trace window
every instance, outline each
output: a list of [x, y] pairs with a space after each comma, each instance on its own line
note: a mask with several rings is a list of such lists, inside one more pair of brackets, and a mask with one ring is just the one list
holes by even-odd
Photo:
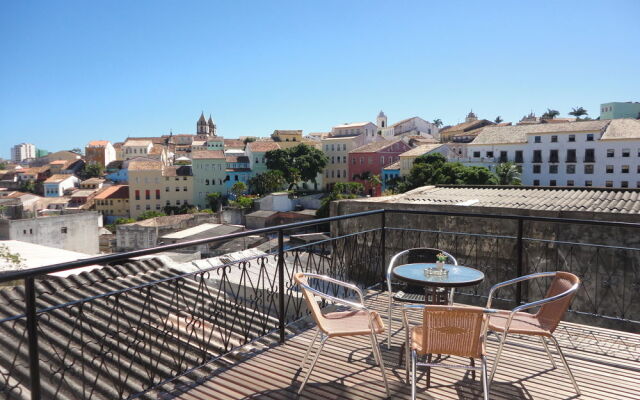
[[351, 157], [352, 165], [355, 165], [356, 163], [356, 159], [355, 157]]
[[638, 165], [637, 168], [637, 173], [640, 173], [640, 165]]
[[568, 142], [575, 142], [575, 136], [576, 135], [572, 134], [568, 136]]
[[500, 162], [502, 163], [506, 163], [508, 160], [508, 155], [507, 151], [500, 151]]
[[255, 159], [255, 163], [259, 163], [259, 159], [257, 156]]
[[558, 163], [559, 161], [559, 157], [557, 148], [553, 150], [550, 150], [549, 157], [549, 162], [554, 163]]
[[335, 146], [333, 143], [331, 146], [331, 151], [335, 151]]
[[628, 182], [629, 181], [621, 181], [621, 187], [623, 188], [627, 188], [629, 187]]
[[[170, 200], [166, 200], [166, 203], [164, 203], [168, 206], [170, 206]], [[199, 194], [202, 195], [202, 193]]]
[[551, 138], [551, 142], [558, 142], [558, 136], [556, 135], [552, 135]]
[[373, 157], [368, 157], [368, 163], [369, 165], [373, 164]]
[[141, 209], [139, 204], [136, 205], [136, 210], [140, 210]]
[[332, 156], [331, 159], [331, 164], [334, 164], [335, 163], [334, 156]]
[[550, 180], [549, 185], [552, 186], [557, 186], [557, 184], [556, 180]]
[[590, 180], [586, 180], [585, 183], [585, 185], [583, 186], [587, 187], [591, 187], [592, 185], [592, 181]]
[[474, 151], [473, 153], [473, 157], [476, 158], [480, 158], [480, 151]]
[[364, 163], [364, 157], [360, 157], [360, 164], [363, 165]]
[[160, 210], [161, 207], [160, 204], [156, 204], [156, 208], [155, 206], [156, 210]]
[[140, 200], [140, 192], [139, 190], [135, 190], [135, 200]]
[[169, 187], [165, 187], [165, 192], [169, 192], [170, 188], [169, 190]]
[[347, 161], [347, 157], [345, 156], [343, 156], [343, 163], [345, 163], [346, 165]]
[[629, 167], [628, 165], [623, 165], [621, 168], [621, 173], [629, 173], [630, 168]]
[[640, 181], [637, 181], [636, 186], [638, 188], [640, 188]]
[[176, 186], [175, 189], [176, 192], [179, 192], [180, 190], [178, 186]]
[[346, 144], [343, 144], [343, 151], [346, 151]]
[[533, 173], [535, 174], [539, 174], [541, 171], [541, 166], [539, 165], [533, 165]]
[[540, 181], [538, 180], [534, 180], [533, 182], [533, 186], [538, 186], [540, 185]]
[[575, 174], [575, 165], [571, 164], [566, 166], [566, 173], [569, 174]]
[[630, 149], [622, 149], [622, 157], [630, 157]]
[[206, 185], [210, 185], [210, 183], [209, 179], [206, 179], [205, 182]]
[[536, 163], [541, 163], [542, 161], [542, 151], [540, 150], [534, 150], [533, 153], [533, 162]]
[[156, 199], [160, 199], [160, 190], [158, 189], [157, 188], [155, 192], [156, 196]]
[[549, 173], [552, 174], [557, 174], [558, 172], [558, 165], [549, 165]]
[[567, 149], [566, 158], [566, 162], [569, 163], [573, 163], [577, 162], [576, 150], [574, 149]]
[[180, 205], [181, 204], [181, 200], [176, 200], [176, 205]]
[[334, 178], [335, 176], [335, 171], [333, 170], [331, 170], [331, 178]]
[[584, 168], [584, 173], [587, 174], [593, 174], [594, 172], [594, 166], [592, 165], [585, 165]]
[[615, 152], [614, 149], [608, 149], [607, 152], [607, 157], [610, 158], [614, 157], [615, 156]]
[[523, 163], [523, 151], [521, 150], [517, 150], [515, 153], [515, 162], [518, 163]]
[[337, 170], [337, 174], [336, 172], [337, 178], [339, 178], [341, 177], [340, 172], [340, 170]]
[[572, 180], [567, 180], [567, 181], [566, 185], [570, 187], [570, 186], [574, 186], [574, 181]]
[[594, 149], [585, 149], [585, 155], [584, 162], [595, 162], [595, 154]]
[[594, 135], [592, 134], [587, 134], [586, 139], [586, 141], [594, 141]]
[[605, 182], [605, 187], [609, 187], [607, 188], [613, 187], [613, 181], [609, 180]]
[[151, 207], [148, 203], [145, 207], [146, 210], [150, 210], [151, 208]]
[[61, 232], [62, 234], [66, 234], [68, 231], [67, 227], [61, 227]]
[[381, 165], [384, 165], [384, 156], [381, 156]]
[[494, 152], [492, 151], [487, 151], [486, 153], [486, 157], [489, 158], [493, 158], [494, 156]]
[[610, 174], [614, 173], [614, 166], [612, 165], [606, 165], [606, 173]]
[[541, 136], [534, 136], [534, 143], [541, 143]]

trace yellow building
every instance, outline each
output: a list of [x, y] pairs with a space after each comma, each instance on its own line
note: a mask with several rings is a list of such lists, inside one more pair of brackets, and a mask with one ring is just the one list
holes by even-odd
[[273, 140], [279, 144], [281, 148], [285, 149], [288, 148], [293, 147], [301, 143], [302, 143], [302, 130], [275, 130], [271, 136]]
[[405, 176], [409, 175], [410, 171], [413, 166], [415, 159], [423, 155], [433, 153], [442, 153], [446, 158], [448, 149], [447, 145], [439, 144], [427, 144], [425, 145], [421, 145], [399, 155], [400, 163], [400, 176]]
[[103, 215], [107, 221], [114, 222], [118, 218], [129, 218], [130, 213], [129, 200], [129, 185], [115, 185], [107, 188], [99, 193], [93, 198], [95, 209]]
[[349, 165], [347, 161], [349, 152], [365, 144], [365, 139], [363, 134], [358, 136], [348, 136], [326, 137], [321, 140], [321, 149], [328, 158], [328, 163], [324, 171], [324, 177], [323, 182], [326, 190], [331, 190], [335, 183], [340, 182], [346, 182], [350, 181], [348, 174]]
[[162, 211], [165, 206], [179, 207], [193, 204], [193, 179], [191, 166], [164, 166], [161, 161], [151, 160], [134, 160], [129, 163], [128, 173], [129, 177], [129, 194], [130, 214], [132, 218], [136, 218], [147, 210]]

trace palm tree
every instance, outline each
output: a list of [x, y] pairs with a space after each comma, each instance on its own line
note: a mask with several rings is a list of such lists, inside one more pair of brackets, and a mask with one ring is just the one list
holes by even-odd
[[440, 128], [443, 124], [442, 120], [438, 118], [433, 120], [433, 124], [438, 128]]
[[582, 107], [577, 107], [579, 108], [572, 108], [572, 111], [567, 114], [577, 117], [576, 118], [576, 119], [580, 119], [580, 117], [588, 115], [588, 114], [587, 110]]
[[521, 185], [520, 172], [517, 165], [512, 162], [500, 163], [496, 168], [495, 173], [498, 179], [500, 185]]
[[559, 115], [560, 113], [559, 111], [552, 109], [548, 108], [546, 112], [540, 117], [543, 119], [553, 119]]
[[501, 116], [497, 116], [494, 121], [497, 124], [501, 123], [502, 121], [503, 123], [503, 118], [502, 120]]

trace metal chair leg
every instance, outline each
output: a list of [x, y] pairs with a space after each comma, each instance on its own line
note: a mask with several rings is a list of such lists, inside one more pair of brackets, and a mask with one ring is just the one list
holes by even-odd
[[540, 336], [541, 341], [544, 347], [550, 361], [554, 369], [557, 368], [555, 361], [549, 349], [548, 345], [544, 336]]
[[412, 350], [411, 353], [411, 396], [412, 400], [416, 400], [416, 371], [417, 355], [415, 350]]
[[[427, 383], [426, 387], [429, 388], [430, 388], [431, 373], [431, 368], [432, 367], [428, 366], [426, 368], [426, 377]], [[431, 363], [432, 361], [432, 354], [428, 354], [427, 357], [427, 363]]]
[[384, 384], [387, 397], [390, 397], [390, 393], [387, 379], [384, 364], [381, 353], [379, 347], [376, 334], [372, 332], [371, 336], [372, 348], [373, 353], [376, 360], [380, 368]]
[[310, 344], [306, 352], [303, 360], [300, 367], [303, 369], [305, 368], [308, 358], [310, 354], [311, 350], [314, 346], [320, 333], [320, 329], [316, 327], [316, 332], [313, 339]]
[[406, 377], [406, 381], [409, 382], [410, 364], [410, 353], [411, 351], [408, 337], [403, 345], [403, 349], [402, 349], [405, 353], [405, 365]]
[[508, 333], [506, 330], [503, 334], [502, 339], [500, 342], [492, 367], [491, 373], [489, 377], [490, 384], [493, 380], [497, 367], [504, 345], [505, 344]]
[[571, 380], [577, 394], [580, 395], [581, 393], [576, 380], [571, 370], [561, 349], [558, 342], [557, 341], [554, 336], [550, 336], [550, 338], [554, 344], [556, 348], [562, 362]]
[[301, 393], [309, 378], [313, 370], [325, 343], [329, 337], [323, 335], [318, 349], [310, 366], [306, 376], [303, 382], [298, 391], [298, 395], [299, 394]]
[[448, 301], [448, 305], [453, 305], [453, 301], [454, 297], [455, 288], [451, 287], [453, 288], [449, 288], [449, 294]]
[[388, 313], [388, 326], [389, 324], [387, 335], [387, 349], [390, 350], [391, 348], [391, 342], [392, 322], [392, 303], [391, 294], [389, 298]]
[[486, 357], [482, 355], [481, 360], [481, 364], [482, 368], [481, 372], [481, 376], [483, 388], [483, 394], [484, 400], [488, 400], [489, 398], [489, 385], [487, 371], [487, 364]]

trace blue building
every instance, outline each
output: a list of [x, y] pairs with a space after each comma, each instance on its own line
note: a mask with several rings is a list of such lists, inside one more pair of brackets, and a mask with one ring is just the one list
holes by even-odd
[[388, 182], [393, 179], [400, 177], [400, 162], [398, 161], [382, 169], [381, 177], [382, 183], [382, 191], [388, 190]]
[[225, 156], [227, 165], [226, 170], [225, 187], [227, 195], [230, 195], [232, 186], [238, 182], [244, 182], [248, 187], [248, 181], [251, 176], [251, 170], [249, 164], [249, 158], [246, 156]]

